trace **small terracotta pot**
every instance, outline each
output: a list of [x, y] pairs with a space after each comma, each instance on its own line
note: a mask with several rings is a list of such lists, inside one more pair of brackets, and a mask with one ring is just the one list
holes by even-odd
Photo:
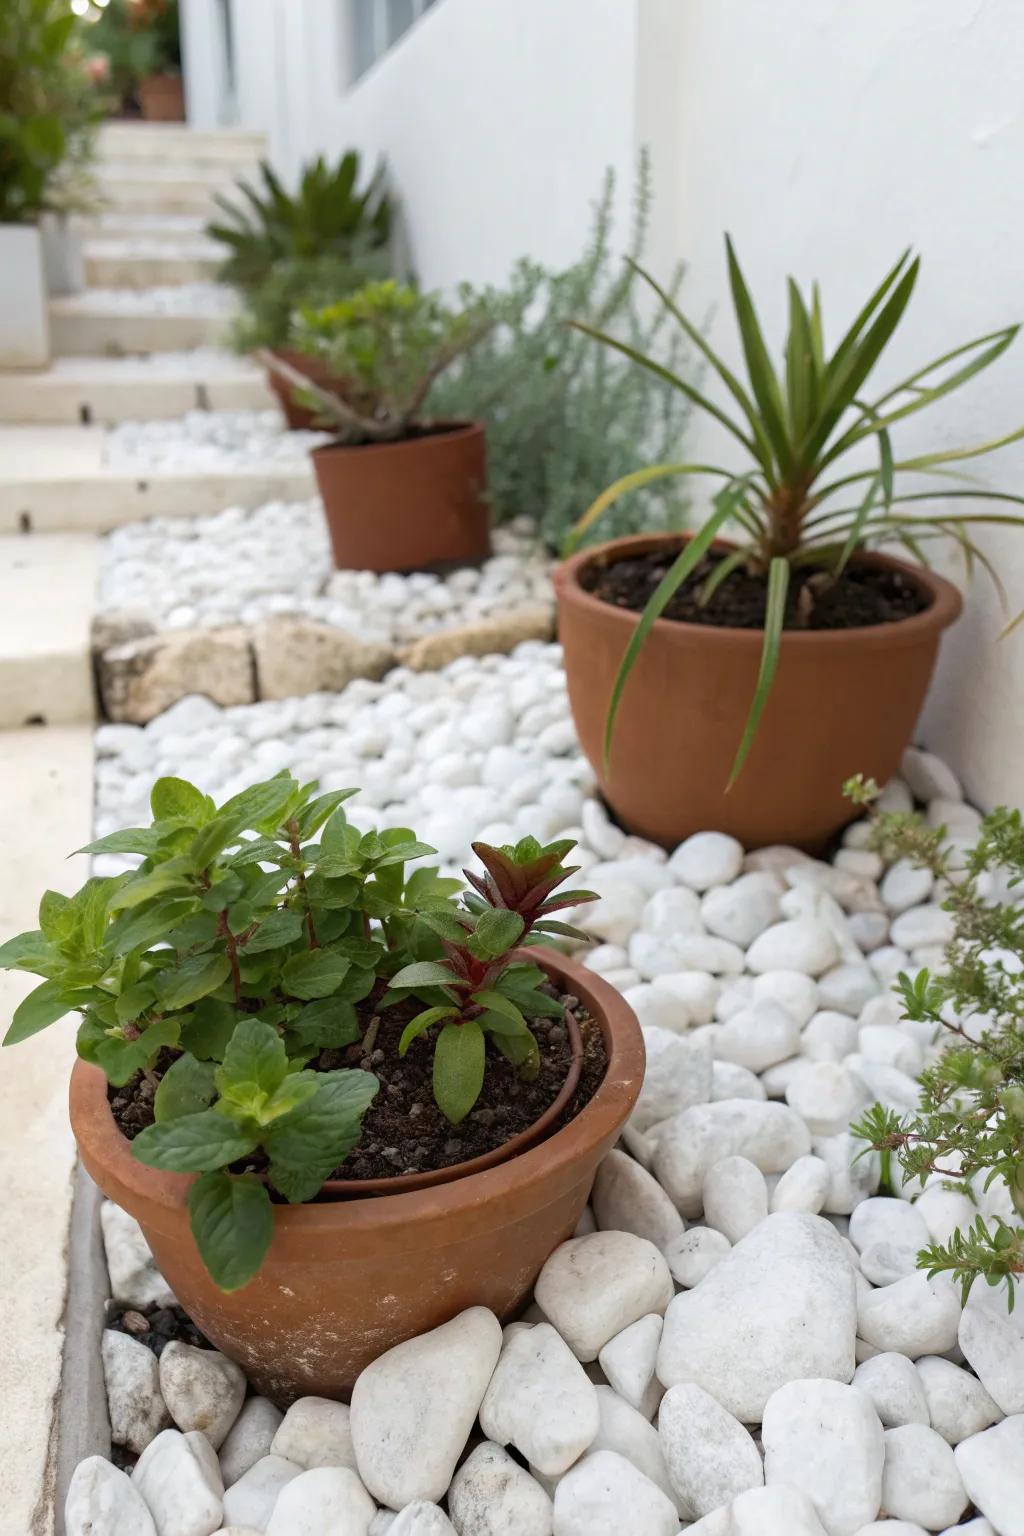
[[380, 571], [417, 569], [443, 564], [478, 562], [490, 554], [489, 512], [486, 500], [486, 451], [483, 425], [454, 423], [402, 441], [354, 446], [332, 444], [313, 450], [312, 456], [329, 529], [336, 568]]
[[137, 93], [142, 118], [149, 121], [177, 122], [185, 120], [183, 81], [180, 75], [158, 74], [146, 77], [138, 82]]
[[[316, 413], [296, 400], [291, 385], [272, 369], [268, 368], [266, 374], [268, 385], [277, 398], [289, 430], [315, 430], [319, 424]], [[344, 393], [343, 381], [339, 381], [330, 371], [328, 366], [323, 362], [291, 349], [277, 348], [273, 353], [317, 385]]]
[[644, 1043], [634, 1015], [622, 997], [594, 973], [542, 947], [528, 952], [559, 985], [575, 995], [601, 1028], [609, 1058], [606, 1075], [581, 1113], [545, 1141], [505, 1163], [437, 1187], [399, 1194], [275, 1207], [273, 1242], [259, 1274], [240, 1291], [224, 1295], [209, 1278], [190, 1234], [186, 1200], [193, 1177], [150, 1169], [135, 1159], [110, 1110], [104, 1074], [79, 1059], [71, 1077], [70, 1118], [83, 1163], [105, 1194], [139, 1221], [161, 1272], [201, 1331], [242, 1367], [257, 1390], [283, 1404], [303, 1395], [347, 1396], [360, 1370], [391, 1346], [439, 1325], [471, 1305], [485, 1305], [506, 1321], [522, 1307], [550, 1251], [571, 1234], [587, 1201], [598, 1164], [615, 1141], [638, 1096], [644, 1069]]
[[963, 602], [955, 586], [930, 571], [878, 554], [864, 554], [863, 563], [898, 571], [928, 597], [928, 608], [899, 622], [841, 630], [784, 632], [773, 689], [744, 769], [732, 790], [725, 790], [756, 686], [763, 631], [657, 620], [623, 692], [612, 744], [610, 774], [604, 768], [603, 735], [612, 686], [640, 615], [603, 602], [580, 586], [581, 570], [680, 542], [678, 534], [622, 538], [576, 554], [554, 572], [571, 708], [581, 745], [617, 818], [629, 830], [670, 847], [698, 830], [713, 829], [735, 835], [748, 849], [781, 842], [818, 852], [855, 813], [841, 786], [858, 771], [883, 783], [895, 772], [912, 734], [932, 675], [942, 631], [957, 619]]

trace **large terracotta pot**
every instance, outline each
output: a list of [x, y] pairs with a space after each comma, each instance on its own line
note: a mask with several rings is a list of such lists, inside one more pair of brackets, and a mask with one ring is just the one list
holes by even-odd
[[142, 117], [146, 121], [179, 122], [185, 119], [183, 82], [180, 75], [156, 74], [138, 81], [137, 94]]
[[513, 1317], [528, 1298], [537, 1274], [551, 1251], [571, 1234], [586, 1203], [599, 1162], [613, 1145], [638, 1096], [644, 1069], [644, 1043], [634, 1015], [622, 997], [594, 973], [539, 947], [529, 954], [580, 1001], [601, 1026], [609, 1057], [605, 1078], [580, 1114], [550, 1138], [510, 1161], [453, 1182], [408, 1193], [276, 1207], [273, 1244], [257, 1277], [241, 1290], [225, 1296], [209, 1279], [190, 1234], [186, 1200], [193, 1177], [151, 1170], [136, 1160], [111, 1115], [103, 1072], [78, 1060], [71, 1080], [71, 1120], [84, 1165], [106, 1195], [138, 1219], [159, 1267], [187, 1312], [216, 1346], [242, 1365], [256, 1389], [283, 1404], [303, 1395], [345, 1396], [363, 1367], [393, 1345], [445, 1322], [470, 1305], [485, 1305], [504, 1320]]
[[755, 689], [763, 632], [657, 620], [623, 692], [606, 774], [602, 739], [613, 682], [639, 616], [599, 600], [580, 585], [580, 571], [593, 562], [610, 562], [678, 541], [680, 536], [654, 535], [619, 539], [576, 554], [555, 571], [555, 583], [570, 702], [581, 744], [619, 821], [631, 831], [671, 847], [695, 831], [713, 829], [732, 834], [749, 848], [782, 842], [818, 852], [855, 812], [843, 794], [843, 781], [859, 771], [883, 783], [897, 770], [926, 695], [943, 630], [957, 619], [962, 601], [955, 586], [929, 571], [876, 553], [863, 556], [867, 563], [897, 570], [929, 597], [929, 607], [912, 618], [871, 627], [784, 633], [773, 690], [743, 772], [730, 792], [725, 790]]
[[[292, 386], [273, 369], [267, 368], [266, 373], [268, 385], [277, 398], [289, 430], [315, 430], [319, 424], [316, 413], [296, 400]], [[332, 374], [326, 363], [290, 349], [276, 348], [274, 354], [314, 383], [328, 389], [338, 389], [341, 382]]]
[[405, 570], [482, 560], [490, 554], [489, 512], [486, 500], [486, 456], [484, 427], [474, 423], [456, 423], [402, 441], [354, 446], [331, 444], [314, 450], [312, 456], [330, 533], [336, 567], [344, 569]]

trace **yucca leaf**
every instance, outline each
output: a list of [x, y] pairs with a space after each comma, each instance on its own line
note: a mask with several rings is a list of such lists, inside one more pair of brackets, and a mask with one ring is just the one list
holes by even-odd
[[961, 462], [972, 458], [981, 457], [1000, 448], [1024, 439], [1024, 425], [1004, 436], [965, 448], [940, 451], [901, 461], [895, 467], [900, 471], [925, 471], [942, 464]]
[[[869, 486], [863, 501], [850, 525], [846, 539], [834, 568], [836, 578], [841, 575], [853, 553], [861, 542], [864, 529], [880, 494], [886, 513], [891, 508], [894, 491], [894, 470], [891, 440], [885, 428], [877, 432], [880, 460], [879, 470]], [[874, 414], [872, 406], [862, 405], [861, 409], [870, 415]]]
[[722, 526], [732, 514], [732, 503], [743, 491], [726, 489], [716, 499], [716, 510], [686, 545], [650, 598], [625, 650], [613, 687], [606, 719], [603, 749], [605, 772], [609, 771], [611, 745], [615, 722], [625, 686], [650, 631], [672, 597], [709, 548]]
[[591, 505], [578, 521], [570, 533], [565, 544], [566, 553], [572, 553], [578, 546], [582, 536], [606, 510], [624, 495], [661, 479], [679, 475], [708, 474], [732, 482], [735, 477], [725, 470], [714, 466], [679, 463], [651, 465], [621, 477], [605, 490]]
[[[843, 337], [826, 366], [826, 380], [828, 381], [844, 367], [863, 330], [902, 274], [912, 254], [912, 249], [907, 247], [864, 305]], [[815, 289], [818, 302], [819, 326], [820, 331], [820, 297]]]
[[777, 668], [784, 625], [790, 570], [789, 561], [782, 557], [774, 557], [769, 567], [767, 600], [760, 668], [751, 705], [738, 751], [733, 763], [727, 786], [727, 792], [737, 781], [755, 738], [765, 706], [769, 697]]
[[786, 347], [786, 375], [788, 411], [791, 432], [796, 440], [802, 440], [817, 409], [819, 385], [811, 323], [801, 294], [794, 280], [788, 278], [789, 304], [789, 328]]
[[753, 457], [761, 461], [756, 442], [747, 435], [727, 413], [696, 389], [670, 370], [632, 346], [582, 321], [573, 320], [568, 323], [576, 330], [608, 345], [677, 389], [687, 398], [711, 416], [742, 444]]
[[667, 310], [672, 314], [688, 338], [717, 373], [744, 413], [756, 444], [756, 455], [766, 473], [771, 474], [773, 465], [772, 447], [757, 407], [740, 381], [709, 344], [700, 330], [682, 312], [672, 297], [647, 270], [631, 258], [627, 258], [629, 265], [653, 291]]
[[698, 601], [700, 606], [704, 607], [709, 603], [714, 594], [727, 578], [745, 562], [749, 560], [750, 553], [748, 548], [738, 548], [720, 559], [706, 580], [701, 590]]
[[727, 235], [726, 244], [731, 291], [748, 373], [754, 396], [760, 409], [775, 458], [783, 474], [792, 467], [793, 450], [786, 428], [785, 415], [779, 384], [772, 366], [753, 302], [739, 266], [731, 241]]

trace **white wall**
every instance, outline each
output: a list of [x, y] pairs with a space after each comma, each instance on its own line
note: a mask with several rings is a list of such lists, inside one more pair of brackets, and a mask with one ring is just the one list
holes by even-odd
[[[918, 289], [881, 379], [897, 377], [962, 341], [1024, 317], [1024, 202], [1020, 192], [1024, 147], [1024, 8], [1015, 0], [686, 0], [674, 145], [656, 142], [655, 152], [676, 166], [675, 239], [692, 266], [685, 296], [693, 314], [724, 298], [722, 231], [731, 231], [774, 338], [782, 331], [785, 274], [822, 280], [833, 337], [905, 244], [914, 243], [925, 257]], [[971, 594], [966, 617], [948, 636], [922, 730], [927, 742], [950, 757], [981, 804], [1024, 803], [1024, 632], [997, 644], [1002, 617], [984, 578]], [[991, 372], [931, 413], [911, 421], [896, 447], [950, 446], [993, 437], [1024, 423], [1024, 336]], [[1002, 573], [1015, 611], [1024, 605], [1024, 529], [984, 538]], [[978, 473], [1000, 488], [1024, 493], [1024, 445], [995, 455]], [[713, 336], [734, 359], [737, 354], [731, 319], [722, 305]]]

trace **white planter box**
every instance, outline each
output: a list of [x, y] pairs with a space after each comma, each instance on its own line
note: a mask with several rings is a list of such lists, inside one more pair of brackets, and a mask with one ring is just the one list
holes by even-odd
[[40, 216], [39, 225], [43, 262], [47, 291], [52, 296], [79, 293], [85, 287], [85, 267], [82, 240], [79, 224], [73, 215], [49, 212]]
[[0, 368], [38, 368], [49, 362], [49, 333], [47, 303], [40, 235], [35, 225], [0, 224]]

